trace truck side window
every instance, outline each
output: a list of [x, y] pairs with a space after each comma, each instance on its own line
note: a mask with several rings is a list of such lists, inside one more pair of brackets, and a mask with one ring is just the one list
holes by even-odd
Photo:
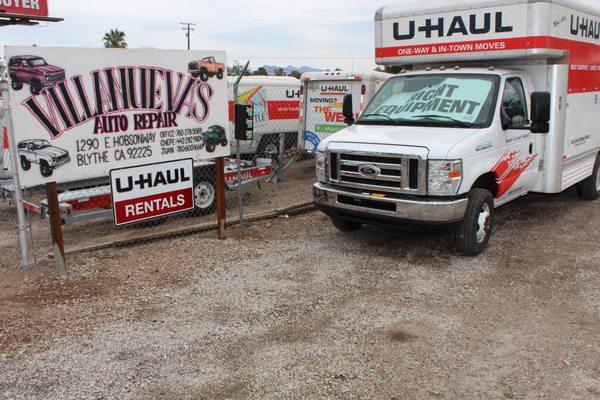
[[9, 65], [11, 67], [18, 67], [20, 64], [20, 59], [11, 59]]
[[514, 77], [516, 78], [507, 78], [502, 101], [503, 110], [512, 122], [513, 126], [521, 126], [529, 124], [528, 118], [527, 103], [522, 82], [520, 78]]

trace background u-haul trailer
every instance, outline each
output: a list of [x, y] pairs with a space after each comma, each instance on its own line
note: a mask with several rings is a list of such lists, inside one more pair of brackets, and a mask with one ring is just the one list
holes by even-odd
[[300, 121], [300, 130], [299, 135], [300, 147], [309, 152], [314, 152], [320, 141], [346, 127], [342, 113], [342, 104], [344, 96], [350, 92], [353, 96], [353, 108], [356, 115], [360, 113], [381, 86], [393, 75], [376, 71], [366, 71], [362, 73], [355, 74], [342, 71], [332, 71], [330, 72], [316, 72], [303, 74], [301, 78], [302, 90], [302, 113]]
[[[245, 76], [241, 79], [238, 89], [238, 104], [253, 104], [255, 113], [254, 140], [240, 142], [242, 154], [256, 154], [260, 157], [279, 151], [279, 134], [283, 133], [285, 137], [286, 148], [295, 147], [297, 140], [297, 122], [299, 117], [300, 99], [300, 80], [293, 77], [255, 76]], [[230, 105], [230, 121], [233, 121], [233, 85], [238, 77], [228, 77]], [[232, 153], [235, 153], [235, 141], [232, 141]], [[233, 131], [233, 124], [230, 130]]]
[[412, 65], [413, 69], [454, 65], [514, 68], [529, 71], [537, 91], [550, 91], [552, 99], [551, 131], [538, 139], [543, 155], [539, 167], [544, 174], [535, 187], [535, 191], [554, 193], [559, 192], [591, 175], [596, 156], [600, 148], [600, 6], [594, 6], [573, 0], [507, 0], [501, 1], [483, 0], [475, 3], [465, 0], [424, 2], [420, 1], [385, 7], [378, 11], [375, 18], [376, 62], [383, 65]]

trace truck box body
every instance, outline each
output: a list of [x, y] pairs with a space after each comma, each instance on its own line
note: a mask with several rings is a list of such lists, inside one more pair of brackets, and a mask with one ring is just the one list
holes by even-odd
[[346, 127], [342, 113], [342, 102], [345, 95], [351, 92], [356, 100], [353, 105], [355, 114], [359, 115], [379, 88], [391, 75], [382, 72], [372, 71], [356, 74], [340, 71], [333, 71], [329, 72], [306, 73], [301, 76], [302, 91], [302, 114], [300, 132], [300, 143], [307, 152], [314, 152], [320, 141]]
[[466, 254], [475, 255], [483, 250], [491, 234], [493, 209], [530, 192], [558, 193], [576, 184], [581, 197], [597, 200], [600, 193], [600, 5], [587, 5], [575, 0], [484, 0], [476, 2], [464, 0], [428, 0], [383, 7], [375, 13], [375, 56], [377, 64], [403, 66], [404, 72], [387, 80], [366, 107], [363, 114], [354, 124], [322, 141], [317, 152], [317, 182], [314, 187], [315, 203], [329, 215], [340, 229], [356, 228], [357, 223], [388, 224], [419, 223], [456, 225], [460, 249]]
[[[286, 136], [286, 142], [295, 146], [296, 142], [300, 103], [300, 80], [292, 77], [258, 76], [245, 76], [241, 79], [238, 89], [238, 104], [254, 104], [254, 141], [241, 141], [241, 154], [254, 154], [262, 152], [270, 143], [277, 143], [279, 134], [283, 132]], [[230, 120], [233, 125], [233, 86], [237, 77], [228, 77], [230, 96]], [[231, 146], [235, 153], [235, 141]]]
[[439, 1], [421, 2], [385, 7], [378, 11], [375, 18], [376, 62], [380, 64], [413, 65], [416, 69], [430, 65], [496, 66], [526, 70], [530, 73], [536, 91], [549, 91], [558, 107], [553, 107], [553, 131], [544, 137], [542, 161], [546, 172], [536, 187], [537, 191], [554, 193], [562, 191], [591, 173], [595, 157], [587, 157], [600, 147], [600, 115], [598, 107], [600, 92], [600, 9], [571, 0], [530, 1], [525, 0], [481, 1], [475, 5], [465, 0], [460, 0], [450, 3]]

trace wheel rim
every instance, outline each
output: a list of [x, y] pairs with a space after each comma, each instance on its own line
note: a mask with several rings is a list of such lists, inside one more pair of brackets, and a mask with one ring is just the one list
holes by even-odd
[[275, 157], [277, 156], [279, 152], [279, 148], [276, 144], [272, 143], [269, 143], [265, 148], [264, 153], [269, 157]]
[[599, 192], [600, 192], [600, 167], [596, 173], [596, 191]]
[[477, 225], [477, 239], [478, 243], [484, 242], [489, 232], [491, 219], [491, 215], [490, 206], [486, 203], [484, 203], [481, 208], [478, 218]]
[[213, 202], [215, 197], [214, 187], [208, 183], [204, 182], [199, 182], [196, 186], [194, 190], [194, 198], [196, 207], [202, 209], [208, 208]]

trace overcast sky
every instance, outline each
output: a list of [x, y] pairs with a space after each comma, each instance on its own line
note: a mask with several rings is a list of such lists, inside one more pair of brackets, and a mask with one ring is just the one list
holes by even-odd
[[26, 45], [84, 47], [102, 47], [102, 35], [111, 28], [118, 28], [126, 33], [128, 46], [134, 48], [146, 47], [184, 49], [186, 45], [186, 38], [178, 22], [193, 22], [197, 24], [192, 35], [192, 49], [226, 49], [229, 63], [235, 59], [241, 61], [250, 59], [255, 66], [266, 63], [284, 66], [306, 64], [318, 67], [338, 66], [351, 69], [353, 63], [356, 70], [373, 66], [373, 19], [375, 11], [386, 2], [355, 0], [308, 0], [294, 1], [254, 0], [250, 1], [230, 0], [204, 1], [184, 0], [151, 0], [139, 1], [117, 0], [49, 0], [50, 15], [65, 18], [64, 22], [35, 27], [0, 27], [0, 45]]

